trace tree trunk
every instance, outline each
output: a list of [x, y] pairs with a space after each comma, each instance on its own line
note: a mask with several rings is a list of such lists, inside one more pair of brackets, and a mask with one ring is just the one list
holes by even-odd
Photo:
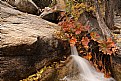
[[105, 20], [106, 24], [109, 29], [113, 29], [114, 25], [114, 11], [113, 13], [114, 9], [114, 1], [112, 0], [105, 0]]
[[101, 14], [99, 6], [98, 0], [93, 1], [95, 2], [96, 12], [96, 17], [99, 24], [99, 26], [102, 31], [104, 39], [107, 39], [108, 37], [112, 37], [112, 34], [110, 30], [105, 23]]

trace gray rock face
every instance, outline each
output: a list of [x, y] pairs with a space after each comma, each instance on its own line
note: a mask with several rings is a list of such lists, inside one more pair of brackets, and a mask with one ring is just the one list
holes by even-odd
[[[64, 45], [63, 42], [53, 36], [55, 36], [55, 33], [53, 32], [57, 32], [59, 28], [59, 26], [57, 25], [44, 20], [37, 16], [32, 15], [24, 13], [18, 11], [5, 6], [1, 4], [0, 3], [1, 8], [0, 26], [0, 67], [0, 81], [17, 81], [26, 77], [31, 74], [36, 73], [36, 71], [44, 66], [51, 64], [51, 62], [56, 61], [63, 58], [63, 55], [67, 55], [69, 52], [67, 48], [64, 48], [68, 46], [62, 46]], [[10, 10], [11, 12], [8, 11]], [[12, 12], [17, 12], [15, 13]]]

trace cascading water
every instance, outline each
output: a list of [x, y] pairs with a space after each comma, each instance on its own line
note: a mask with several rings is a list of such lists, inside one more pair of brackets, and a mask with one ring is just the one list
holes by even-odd
[[[89, 61], [79, 56], [77, 50], [75, 46], [71, 47], [71, 54], [73, 55], [71, 55], [74, 61], [74, 68], [72, 68], [76, 70], [73, 72], [75, 72], [75, 74], [71, 73], [74, 75], [68, 76], [67, 76], [62, 80], [67, 81], [116, 81], [112, 78], [105, 78], [103, 73], [99, 72], [97, 72], [95, 68], [89, 63]], [[76, 72], [75, 71], [77, 71], [78, 68], [78, 72]]]

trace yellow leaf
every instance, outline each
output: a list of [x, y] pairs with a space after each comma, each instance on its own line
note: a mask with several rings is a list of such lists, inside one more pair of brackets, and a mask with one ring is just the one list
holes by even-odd
[[44, 71], [44, 69], [41, 69], [39, 73], [42, 74]]

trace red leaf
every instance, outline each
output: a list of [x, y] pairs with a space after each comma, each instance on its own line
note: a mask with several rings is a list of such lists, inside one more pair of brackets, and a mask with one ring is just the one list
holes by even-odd
[[82, 40], [81, 41], [83, 46], [87, 48], [88, 48], [88, 44], [90, 40], [89, 41], [88, 37], [82, 37]]
[[77, 29], [76, 29], [75, 33], [76, 35], [80, 34], [82, 30], [79, 28]]

